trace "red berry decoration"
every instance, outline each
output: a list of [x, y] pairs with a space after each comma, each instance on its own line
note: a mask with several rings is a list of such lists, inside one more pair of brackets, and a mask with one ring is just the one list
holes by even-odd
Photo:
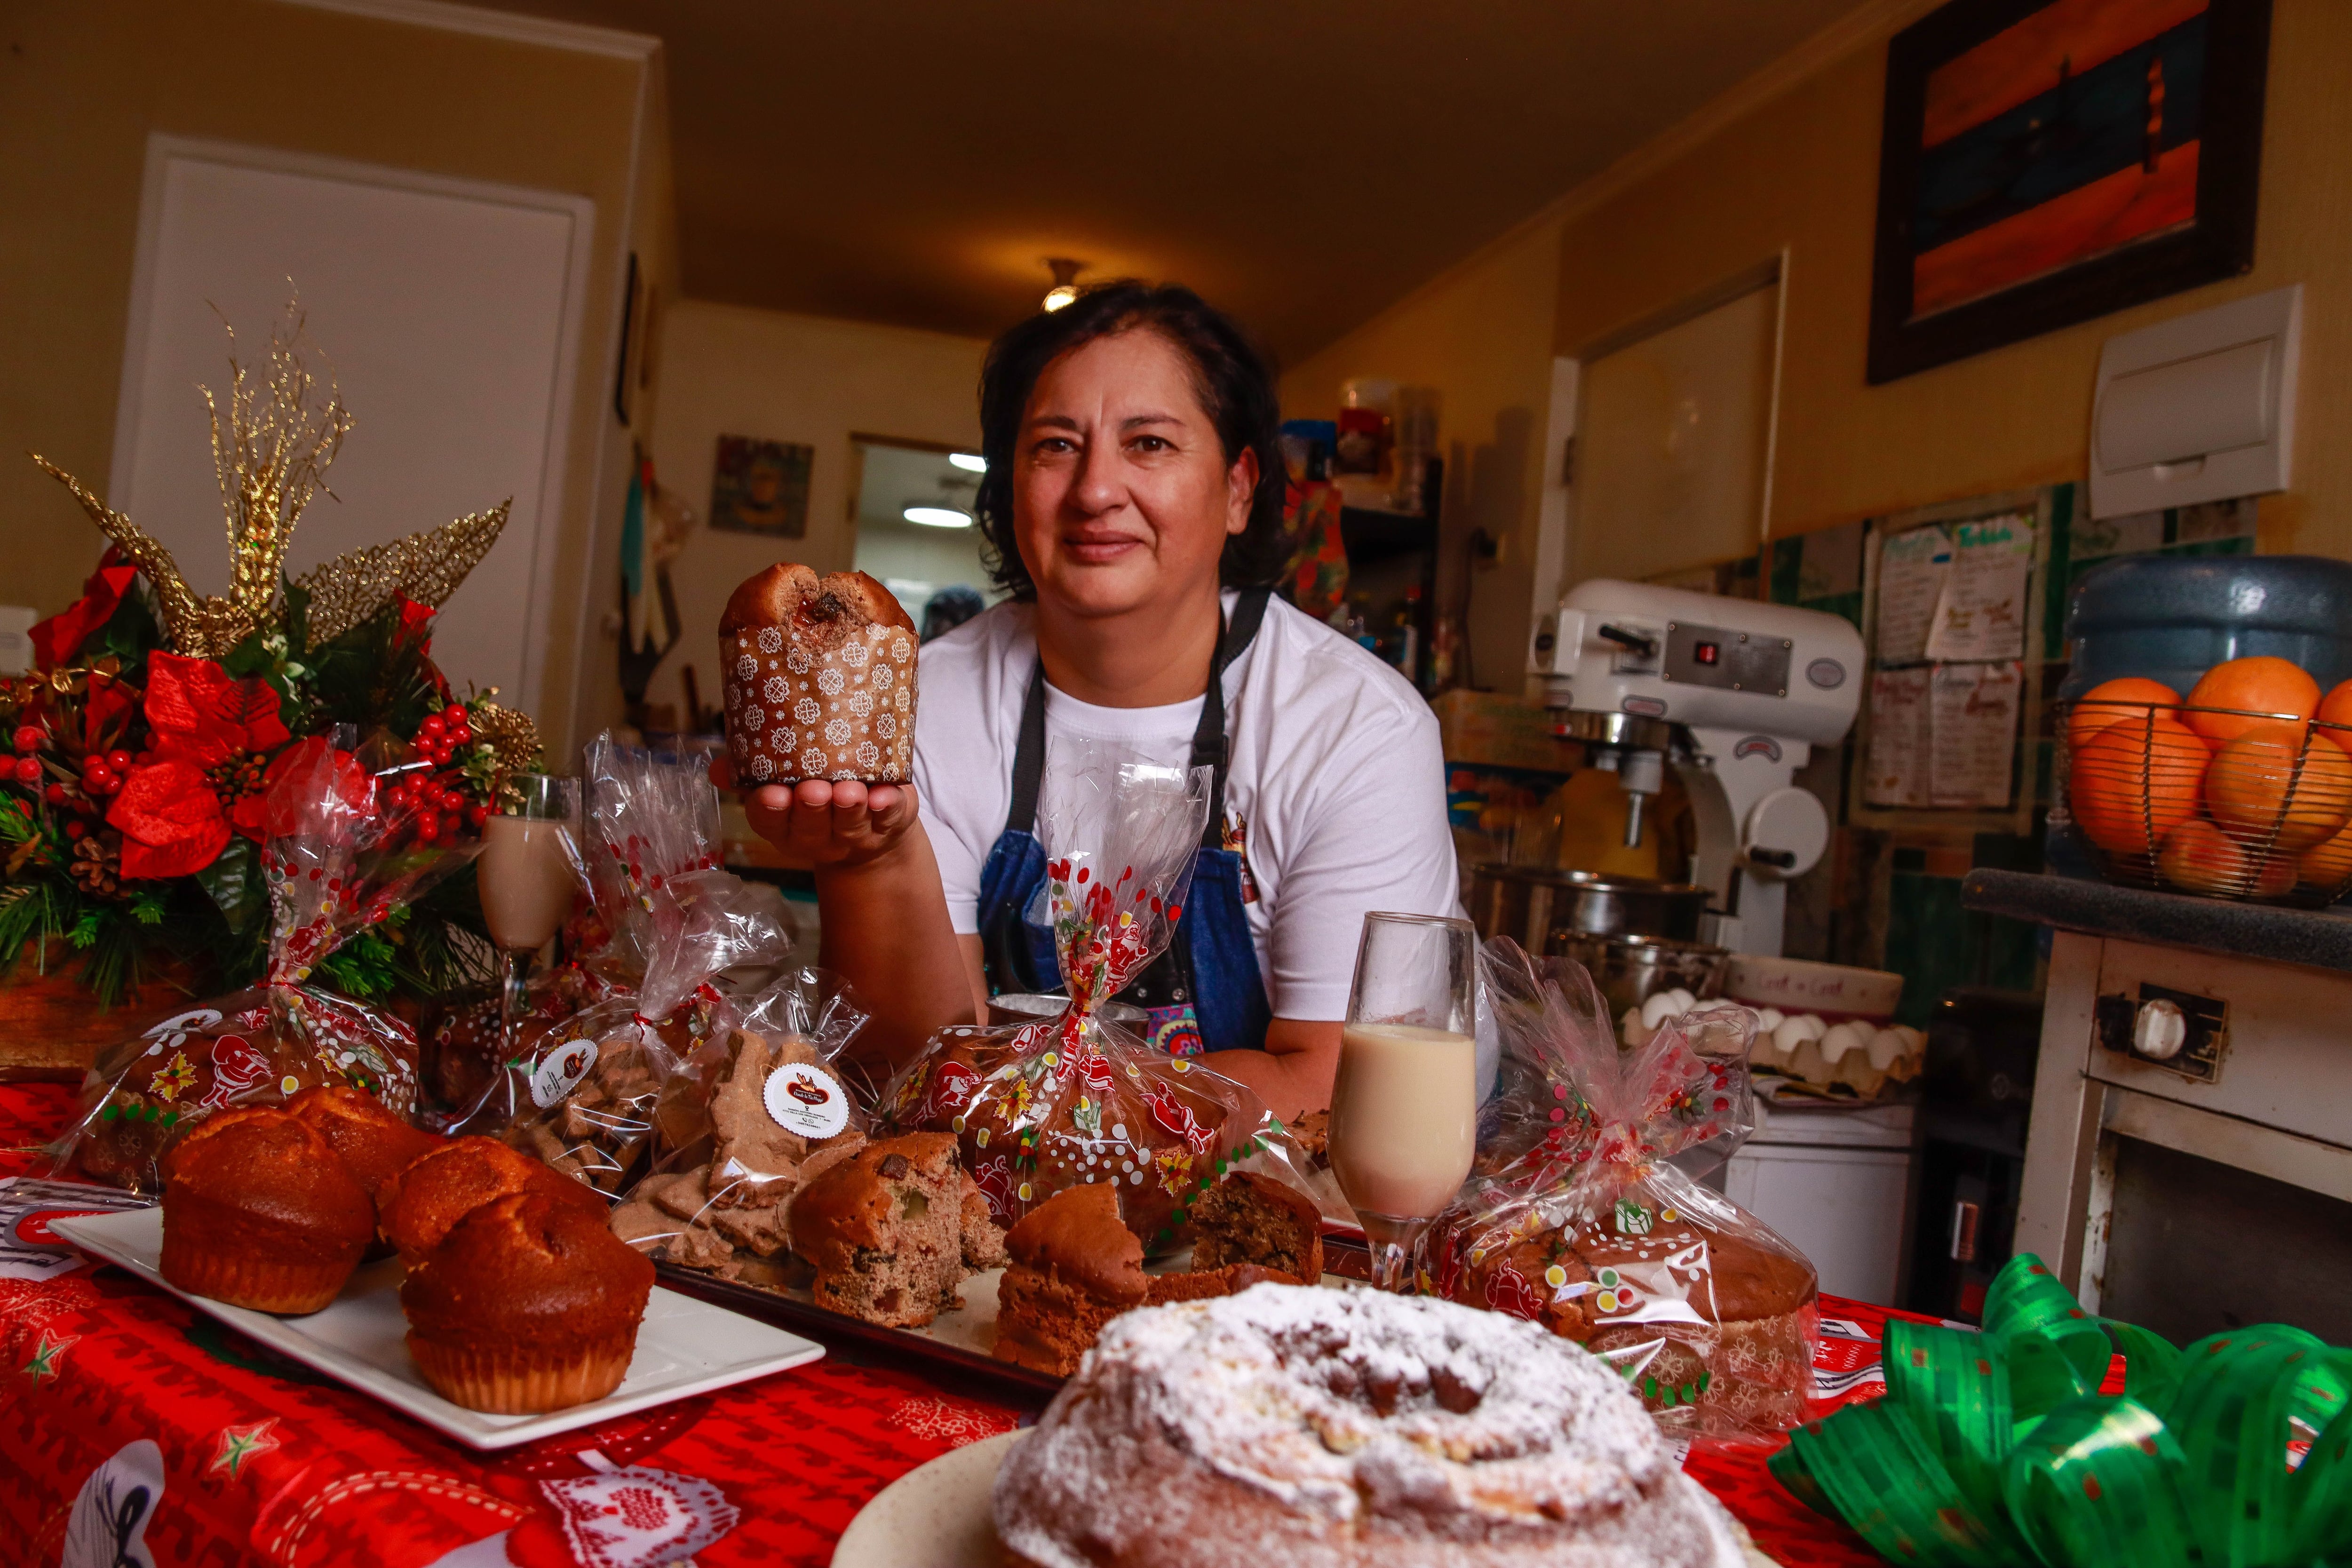
[[440, 818], [437, 813], [428, 810], [418, 815], [416, 829], [417, 838], [420, 843], [429, 844], [438, 837], [440, 829]]
[[30, 756], [21, 756], [16, 760], [13, 765], [14, 775], [17, 782], [27, 785], [37, 784], [42, 778], [43, 771], [38, 760]]
[[487, 805], [477, 804], [467, 808], [466, 814], [468, 823], [478, 831], [486, 823], [488, 811]]
[[20, 753], [31, 752], [38, 749], [45, 738], [44, 731], [37, 725], [26, 724], [18, 727], [14, 733], [14, 749]]
[[78, 819], [68, 819], [64, 825], [65, 836], [69, 842], [77, 842], [84, 837], [87, 831], [86, 824]]
[[[86, 791], [95, 795], [110, 795], [119, 788], [121, 781], [117, 774], [101, 762], [93, 761], [84, 769], [83, 781]], [[20, 763], [20, 777], [24, 776], [22, 771], [26, 763]], [[31, 763], [33, 767], [37, 771], [37, 763]]]
[[419, 736], [438, 736], [445, 728], [445, 721], [438, 711], [427, 713], [421, 721], [418, 731]]
[[63, 805], [68, 798], [68, 791], [64, 784], [52, 781], [47, 787], [46, 797], [51, 805]]
[[118, 776], [127, 774], [133, 763], [133, 758], [127, 750], [118, 749], [107, 752], [105, 760], [107, 764]]

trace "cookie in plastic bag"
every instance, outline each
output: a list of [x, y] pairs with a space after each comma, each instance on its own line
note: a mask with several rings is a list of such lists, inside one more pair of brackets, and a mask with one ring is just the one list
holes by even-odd
[[1801, 1418], [1818, 1335], [1815, 1269], [1796, 1249], [1757, 1219], [1692, 1179], [1733, 1152], [1754, 1123], [1745, 1064], [1755, 1016], [1733, 1005], [1703, 1010], [1669, 1022], [1648, 1043], [1621, 1056], [1591, 976], [1571, 960], [1532, 960], [1507, 938], [1484, 948], [1480, 966], [1503, 1042], [1509, 1088], [1496, 1114], [1499, 1142], [1513, 1154], [1471, 1184], [1422, 1238], [1418, 1261], [1423, 1290], [1538, 1321], [1617, 1365], [1667, 1429], [1686, 1434], [1783, 1430]]

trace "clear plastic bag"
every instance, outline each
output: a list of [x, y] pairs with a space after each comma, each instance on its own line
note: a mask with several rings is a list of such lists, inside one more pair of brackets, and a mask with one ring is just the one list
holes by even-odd
[[743, 1004], [722, 981], [732, 972], [765, 977], [788, 960], [791, 941], [775, 916], [774, 900], [716, 867], [715, 793], [695, 764], [667, 763], [602, 738], [589, 749], [588, 853], [599, 906], [618, 911], [613, 949], [618, 967], [636, 972], [637, 983], [550, 1027], [510, 1063], [461, 1124], [460, 1131], [503, 1133], [508, 1142], [615, 1198], [633, 1183], [656, 1149], [665, 1091], [698, 1051], [735, 1026]]
[[836, 975], [799, 967], [737, 1004], [729, 1027], [702, 1043], [664, 1086], [654, 1112], [664, 1156], [613, 1214], [615, 1235], [656, 1258], [771, 1288], [782, 1284], [788, 1264], [788, 1212], [791, 1197], [818, 1173], [863, 1146], [871, 1129], [872, 1088], [845, 1052], [870, 1016]]
[[184, 1010], [102, 1053], [84, 1082], [82, 1117], [54, 1148], [59, 1171], [145, 1193], [159, 1190], [159, 1157], [174, 1133], [217, 1110], [236, 1105], [276, 1104], [318, 1083], [343, 1083], [369, 1090], [403, 1116], [414, 1116], [418, 1103], [418, 1040], [408, 1024], [385, 1011], [311, 983], [317, 963], [350, 935], [388, 919], [479, 852], [478, 837], [419, 837], [421, 807], [393, 803], [383, 783], [406, 768], [405, 748], [381, 740], [354, 753], [348, 731], [336, 739], [313, 738], [293, 747], [268, 796], [262, 865], [271, 898], [271, 938], [263, 984]]
[[1669, 1022], [1643, 1046], [1620, 1054], [1602, 1002], [1583, 967], [1565, 959], [1533, 960], [1507, 938], [1484, 948], [1480, 966], [1505, 1052], [1505, 1085], [1483, 1126], [1482, 1172], [1422, 1238], [1418, 1264], [1423, 1290], [1538, 1321], [1616, 1364], [1669, 1430], [1686, 1433], [1780, 1431], [1801, 1418], [1817, 1336], [1816, 1272], [1796, 1249], [1759, 1221], [1693, 1179], [1727, 1159], [1754, 1125], [1746, 1067], [1755, 1015], [1733, 1005], [1703, 1009]]
[[1042, 892], [1070, 1004], [1059, 1015], [1013, 1026], [955, 1026], [940, 1032], [885, 1090], [884, 1117], [899, 1131], [951, 1131], [997, 1224], [1006, 1226], [1064, 1187], [1098, 1180], [1118, 1184], [1123, 1220], [1155, 1255], [1183, 1245], [1190, 1204], [1226, 1169], [1258, 1169], [1324, 1201], [1304, 1176], [1304, 1155], [1250, 1089], [1188, 1060], [1165, 1055], [1097, 1010], [1167, 947], [1181, 913], [1208, 808], [1212, 770], [1168, 768], [1102, 742], [1056, 742], [1048, 761], [1039, 817], [1048, 872]]

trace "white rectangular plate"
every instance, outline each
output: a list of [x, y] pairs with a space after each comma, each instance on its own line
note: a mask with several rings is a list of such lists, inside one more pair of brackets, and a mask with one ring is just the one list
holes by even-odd
[[651, 1293], [627, 1376], [612, 1395], [585, 1405], [538, 1415], [503, 1415], [470, 1411], [444, 1399], [423, 1382], [405, 1348], [406, 1323], [398, 1299], [403, 1266], [393, 1258], [358, 1269], [335, 1302], [313, 1315], [282, 1318], [228, 1305], [176, 1289], [158, 1273], [163, 1223], [160, 1208], [56, 1220], [50, 1227], [75, 1246], [124, 1268], [298, 1363], [361, 1390], [471, 1448], [506, 1448], [814, 1362], [826, 1353], [820, 1343], [656, 1286]]

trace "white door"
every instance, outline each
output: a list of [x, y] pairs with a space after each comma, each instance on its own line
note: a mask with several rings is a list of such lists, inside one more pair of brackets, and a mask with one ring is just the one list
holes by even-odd
[[1574, 469], [1574, 520], [1567, 585], [1599, 576], [1639, 581], [1756, 553], [1764, 536], [1778, 326], [1778, 278], [1628, 342], [1605, 346], [1585, 358]]
[[298, 290], [315, 349], [306, 355], [314, 374], [336, 382], [355, 419], [321, 495], [306, 512], [285, 565], [290, 576], [352, 549], [418, 531], [514, 498], [510, 521], [497, 545], [447, 604], [435, 631], [435, 655], [457, 688], [499, 686], [514, 705], [535, 707], [548, 626], [551, 574], [593, 209], [586, 198], [437, 179], [398, 171], [158, 136], [152, 138], [109, 500], [168, 547], [197, 593], [224, 593], [228, 574], [225, 528], [200, 384], [226, 393], [229, 344], [222, 321], [235, 327], [238, 361], [258, 371], [290, 292]]

